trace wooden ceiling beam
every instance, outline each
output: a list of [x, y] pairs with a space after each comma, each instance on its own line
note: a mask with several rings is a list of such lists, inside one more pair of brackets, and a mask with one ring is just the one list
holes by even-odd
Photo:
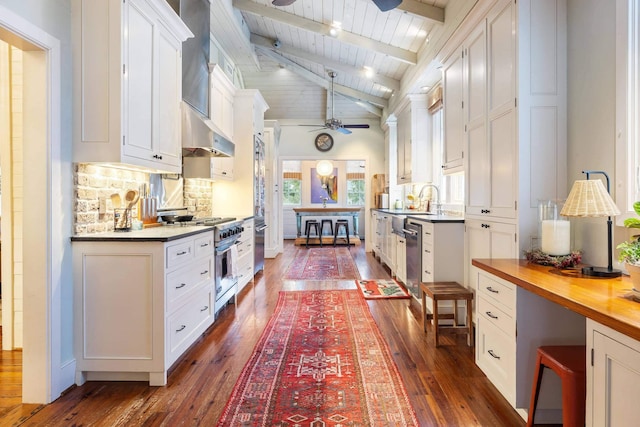
[[307, 60], [324, 66], [326, 70], [331, 70], [350, 75], [365, 80], [369, 80], [376, 84], [378, 84], [394, 91], [400, 90], [400, 81], [380, 74], [375, 74], [372, 78], [367, 77], [364, 69], [355, 67], [336, 61], [331, 60], [323, 56], [310, 53], [306, 51], [286, 45], [280, 45], [278, 48], [274, 47], [275, 40], [271, 39], [252, 33], [250, 39], [252, 44], [284, 54]]
[[[255, 49], [259, 49], [261, 53], [277, 62], [281, 64], [286, 68], [313, 83], [329, 91], [330, 89], [330, 82], [324, 78], [319, 76], [285, 57], [270, 49], [257, 45]], [[382, 108], [387, 108], [388, 102], [386, 99], [367, 94], [345, 86], [334, 84], [334, 88], [335, 92], [356, 100], [373, 104]]]
[[[331, 26], [282, 11], [276, 8], [259, 4], [249, 0], [233, 0], [233, 7], [239, 10], [258, 15], [292, 26], [308, 31], [330, 37]], [[386, 44], [369, 38], [342, 30], [333, 38], [344, 43], [386, 55], [390, 58], [413, 65], [417, 65], [417, 54], [413, 52]]]
[[396, 8], [398, 9], [430, 20], [441, 24], [444, 23], [445, 17], [445, 10], [442, 8], [422, 3], [416, 0], [403, 0], [401, 4]]

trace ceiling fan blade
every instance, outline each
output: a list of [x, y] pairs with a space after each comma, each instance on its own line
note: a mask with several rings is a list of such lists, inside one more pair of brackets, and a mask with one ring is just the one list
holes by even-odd
[[[385, 12], [391, 10], [395, 8], [402, 3], [402, 0], [372, 0], [377, 7], [382, 11]], [[274, 0], [274, 5], [275, 3], [278, 0]]]
[[272, 3], [275, 6], [287, 6], [292, 4], [297, 0], [273, 0]]
[[351, 128], [368, 129], [370, 126], [367, 124], [356, 124], [346, 125], [346, 124], [342, 126], [345, 128]]
[[341, 133], [347, 135], [353, 133], [349, 130], [344, 128], [345, 127], [340, 127], [336, 129], [336, 130]]

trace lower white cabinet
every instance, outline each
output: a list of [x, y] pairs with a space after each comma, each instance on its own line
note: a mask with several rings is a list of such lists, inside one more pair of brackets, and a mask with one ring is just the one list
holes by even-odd
[[254, 275], [254, 223], [253, 219], [248, 219], [242, 223], [243, 230], [236, 244], [238, 256], [236, 261], [238, 278], [237, 294], [251, 281]]
[[151, 386], [166, 385], [167, 371], [178, 358], [214, 321], [214, 258], [213, 231], [205, 232], [171, 241], [77, 241], [73, 242], [74, 272], [74, 312], [76, 371], [76, 382], [79, 386], [87, 380], [125, 380], [148, 381]]
[[608, 427], [637, 425], [640, 415], [640, 408], [636, 398], [640, 395], [640, 342], [587, 318], [587, 349], [592, 351], [591, 363], [587, 363], [587, 402], [586, 425], [596, 427]]

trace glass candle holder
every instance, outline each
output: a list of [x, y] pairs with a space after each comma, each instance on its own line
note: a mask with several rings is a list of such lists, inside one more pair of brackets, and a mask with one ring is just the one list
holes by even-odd
[[567, 255], [571, 253], [570, 242], [571, 242], [570, 233], [570, 222], [559, 215], [562, 208], [562, 201], [550, 200], [541, 200], [538, 205], [539, 219], [539, 225], [540, 249], [547, 254], [556, 256]]

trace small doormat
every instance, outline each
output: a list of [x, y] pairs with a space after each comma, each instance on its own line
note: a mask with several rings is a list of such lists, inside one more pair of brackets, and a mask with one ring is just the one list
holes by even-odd
[[356, 282], [365, 299], [388, 299], [393, 298], [408, 299], [410, 297], [405, 288], [394, 280], [382, 280], [378, 279], [376, 280], [356, 280]]

